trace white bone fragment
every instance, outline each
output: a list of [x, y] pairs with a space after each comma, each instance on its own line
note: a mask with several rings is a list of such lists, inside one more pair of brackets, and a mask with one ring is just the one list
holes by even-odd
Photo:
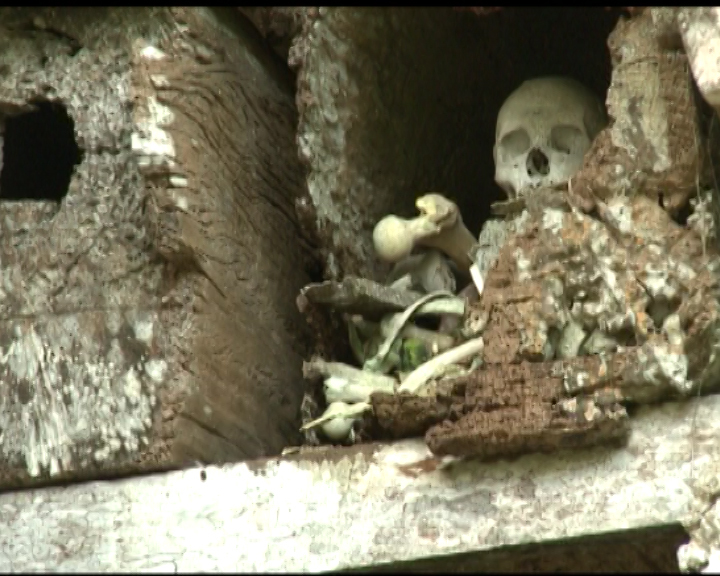
[[481, 353], [484, 347], [482, 336], [468, 341], [433, 358], [422, 364], [407, 376], [403, 381], [397, 391], [399, 393], [406, 392], [414, 394], [428, 381], [447, 366], [453, 364], [459, 363]]
[[419, 216], [413, 219], [406, 219], [390, 214], [378, 222], [373, 231], [373, 242], [376, 253], [383, 261], [395, 263], [407, 258], [416, 246], [424, 246], [438, 249], [452, 259], [461, 271], [466, 272], [472, 263], [470, 253], [476, 244], [475, 238], [464, 225], [457, 205], [440, 194], [431, 193], [416, 199], [416, 206], [420, 212]]

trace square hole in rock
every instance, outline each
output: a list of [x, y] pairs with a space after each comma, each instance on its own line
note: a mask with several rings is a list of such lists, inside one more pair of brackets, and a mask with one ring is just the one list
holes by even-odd
[[46, 101], [33, 101], [31, 110], [8, 116], [5, 121], [4, 132], [2, 136], [2, 154], [0, 158], [0, 200], [23, 200], [60, 202], [67, 193], [71, 177], [76, 165], [82, 161], [82, 153], [75, 139], [73, 122], [63, 104]]

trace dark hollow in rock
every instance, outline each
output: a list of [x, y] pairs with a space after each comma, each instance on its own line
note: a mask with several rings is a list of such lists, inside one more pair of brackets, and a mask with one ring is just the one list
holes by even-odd
[[612, 70], [606, 41], [619, 17], [619, 11], [597, 8], [504, 9], [484, 15], [449, 8], [407, 9], [329, 9], [313, 23], [310, 15], [291, 52], [290, 62], [298, 68], [299, 148], [308, 168], [309, 193], [317, 215], [317, 230], [327, 258], [327, 277], [356, 274], [379, 278], [385, 273], [372, 254], [371, 233], [374, 224], [387, 213], [414, 216], [414, 198], [430, 190], [443, 193], [458, 203], [466, 225], [475, 234], [490, 215], [490, 204], [505, 197], [494, 181], [493, 147], [497, 114], [506, 97], [526, 79], [546, 75], [566, 75], [576, 78], [604, 99]]
[[59, 201], [66, 195], [73, 170], [82, 160], [83, 154], [74, 138], [74, 123], [63, 104], [40, 100], [32, 103], [34, 109], [7, 117], [4, 128], [2, 156], [2, 170], [0, 174], [0, 200], [44, 200]]
[[[575, 77], [604, 100], [612, 71], [607, 39], [620, 18], [620, 10], [544, 8], [533, 11], [506, 9], [481, 14], [449, 8], [391, 9], [309, 9], [292, 17], [299, 24], [288, 59], [298, 73], [299, 152], [306, 164], [309, 199], [297, 205], [302, 222], [317, 238], [325, 263], [325, 277], [338, 281], [351, 275], [382, 281], [389, 270], [374, 255], [371, 236], [374, 225], [389, 212], [408, 218], [416, 215], [415, 198], [427, 192], [438, 192], [458, 203], [465, 225], [476, 236], [491, 213], [491, 205], [506, 197], [495, 182], [493, 153], [497, 115], [505, 99], [527, 78], [555, 75]], [[393, 426], [381, 426], [391, 437], [417, 436], [446, 417], [450, 408], [425, 399], [376, 396], [372, 403], [380, 421], [393, 421]]]
[[[476, 235], [491, 214], [491, 204], [506, 197], [494, 180], [493, 149], [498, 111], [509, 94], [528, 78], [549, 75], [573, 76], [604, 100], [612, 70], [607, 41], [620, 16], [620, 10], [544, 8], [535, 10], [507, 9], [481, 14], [449, 8], [395, 9], [309, 9], [289, 19], [299, 22], [289, 55], [290, 65], [297, 70], [298, 140], [300, 155], [306, 165], [309, 198], [296, 204], [304, 226], [316, 236], [325, 265], [325, 278], [340, 280], [352, 274], [382, 281], [389, 270], [374, 255], [371, 236], [374, 225], [386, 214], [414, 217], [416, 197], [431, 191], [442, 193], [457, 203], [467, 228]], [[393, 437], [422, 433], [410, 417], [406, 425], [390, 432]], [[397, 404], [386, 397], [382, 406], [388, 414], [397, 413]], [[278, 31], [282, 26], [260, 26], [260, 30]], [[345, 339], [345, 333], [335, 334], [335, 339]], [[331, 350], [332, 341], [320, 345]]]

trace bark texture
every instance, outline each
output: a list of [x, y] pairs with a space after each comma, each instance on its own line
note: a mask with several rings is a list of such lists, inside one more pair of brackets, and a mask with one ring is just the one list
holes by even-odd
[[[302, 387], [299, 377], [305, 329], [294, 306], [294, 296], [304, 282], [305, 252], [292, 205], [304, 187], [293, 140], [296, 119], [290, 73], [261, 46], [256, 33], [235, 11], [157, 8], [15, 9], [2, 9], [0, 33], [0, 105], [5, 125], [3, 178], [0, 199], [2, 286], [0, 297], [0, 367], [4, 384], [0, 400], [0, 487], [64, 477], [84, 478], [178, 466], [194, 460], [217, 462], [274, 454], [297, 437]], [[63, 201], [13, 201], [16, 197], [34, 198], [32, 189], [22, 193], [7, 184], [19, 138], [11, 133], [12, 122], [36, 111], [44, 103], [65, 111], [71, 120], [79, 156]], [[40, 154], [41, 149], [25, 148], [24, 156]]]

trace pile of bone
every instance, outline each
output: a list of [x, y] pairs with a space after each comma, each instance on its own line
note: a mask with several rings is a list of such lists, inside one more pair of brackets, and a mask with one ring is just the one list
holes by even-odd
[[[490, 220], [485, 222], [478, 242], [464, 226], [456, 205], [439, 194], [427, 194], [415, 202], [421, 216], [409, 221], [390, 215], [380, 220], [373, 232], [374, 246], [379, 259], [396, 265], [384, 288], [417, 295], [406, 309], [388, 314], [377, 323], [358, 315], [346, 314], [351, 345], [362, 369], [315, 359], [304, 365], [306, 378], [323, 378], [328, 409], [322, 417], [306, 424], [303, 429], [321, 427], [328, 438], [337, 442], [351, 438], [355, 420], [370, 409], [369, 398], [373, 391], [422, 393], [427, 384], [474, 358], [476, 365], [482, 348], [482, 320], [465, 318], [466, 298], [482, 294], [484, 273], [492, 266], [505, 239], [521, 222]], [[521, 84], [505, 101], [498, 114], [494, 150], [495, 180], [511, 199], [520, 199], [533, 190], [567, 184], [568, 179], [580, 168], [594, 138], [608, 122], [602, 102], [585, 87], [573, 79], [553, 76], [531, 79]], [[335, 304], [352, 298], [370, 281], [364, 280], [334, 299]], [[456, 296], [456, 276], [470, 283]], [[394, 301], [408, 302], [408, 298], [397, 297]], [[334, 305], [326, 298], [323, 304]]]
[[[370, 397], [373, 392], [423, 394], [428, 384], [441, 378], [465, 374], [479, 366], [483, 344], [478, 327], [464, 321], [468, 298], [476, 298], [482, 291], [482, 275], [473, 257], [478, 243], [463, 222], [457, 206], [441, 194], [427, 194], [417, 199], [416, 206], [421, 215], [413, 219], [403, 219], [390, 214], [378, 222], [373, 232], [373, 243], [378, 258], [394, 266], [382, 288], [385, 293], [409, 297], [410, 304], [402, 310], [386, 313], [378, 320], [351, 313], [345, 314], [350, 344], [359, 368], [340, 363], [314, 359], [304, 364], [304, 374], [306, 378], [323, 377], [327, 409], [321, 417], [305, 424], [303, 430], [320, 428], [328, 440], [335, 442], [353, 442], [355, 423], [371, 408]], [[456, 295], [458, 279], [468, 282], [466, 288]], [[371, 281], [360, 279], [367, 285]]]

